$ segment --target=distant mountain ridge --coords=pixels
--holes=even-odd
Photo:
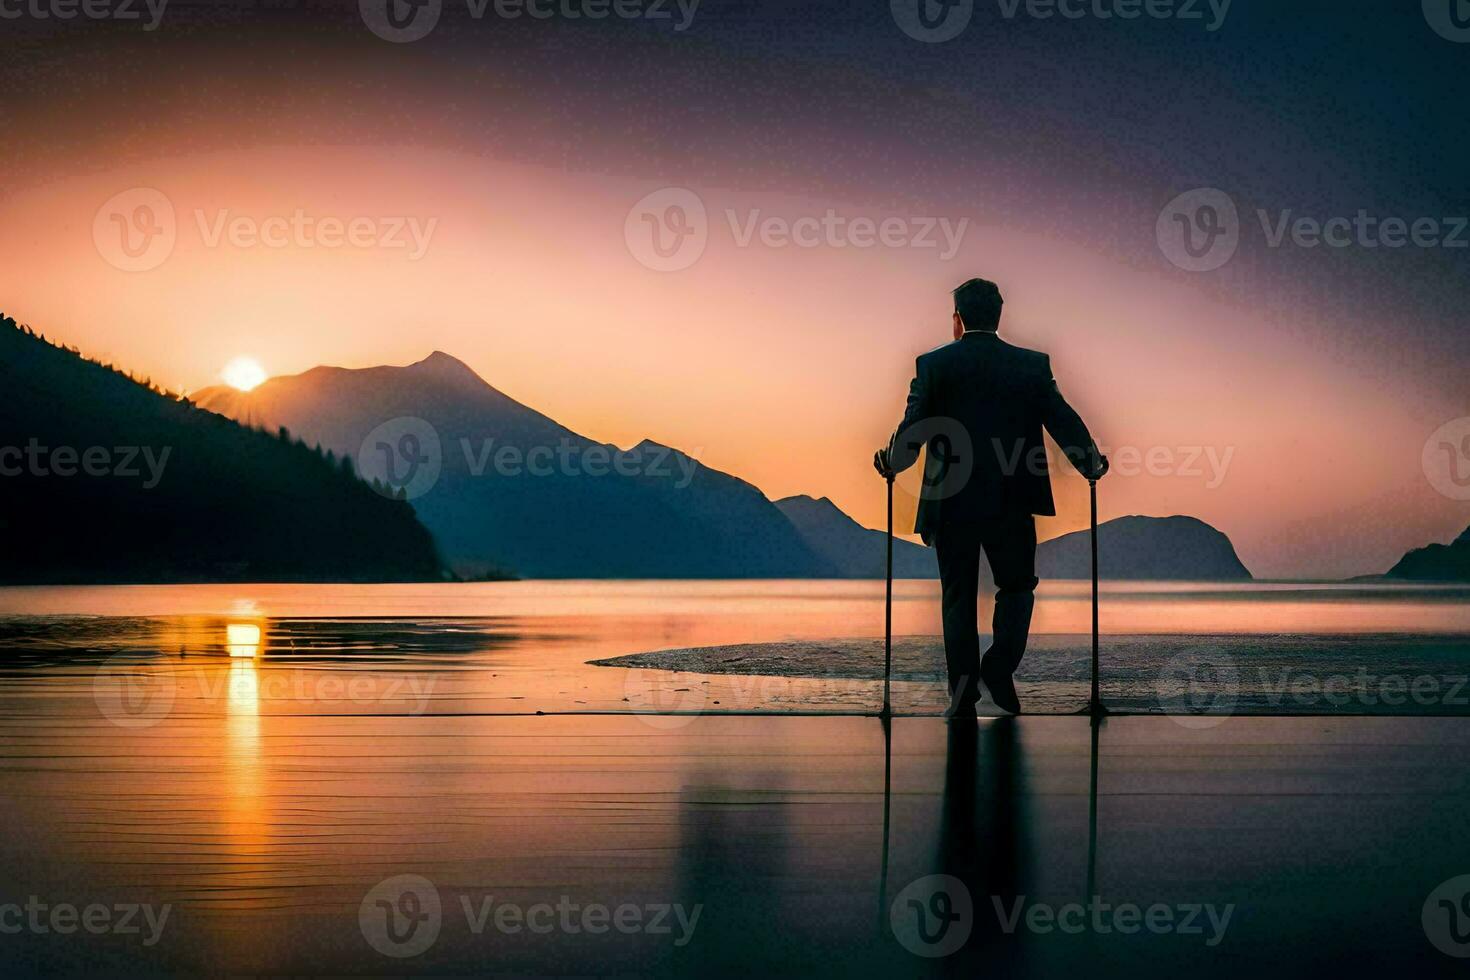
[[[1104,522],[1099,526],[1099,577],[1111,580],[1165,580],[1232,581],[1252,579],[1226,535],[1197,519],[1185,517],[1160,518],[1131,516]],[[834,565],[842,577],[884,577],[886,532],[863,528],[828,500],[799,496],[776,501],[814,550]],[[1086,579],[1091,577],[1091,544],[1089,531],[1078,531],[1039,544],[1037,551],[1037,575],[1044,579]],[[900,538],[895,540],[894,573],[897,578],[938,578],[936,552]],[[982,579],[990,583],[989,569],[982,562]]]
[[[248,393],[214,386],[195,393],[201,407],[268,426],[282,425],[340,454],[352,456],[363,473],[393,482],[394,439],[370,440],[364,459],[364,441],[377,430],[426,426],[407,447],[433,439],[439,474],[429,487],[412,495],[413,506],[434,534],[447,560],[460,574],[475,574],[483,567],[508,568],[523,576],[549,578],[806,578],[831,576],[835,571],[808,547],[789,520],[754,486],[649,440],[625,450],[584,437],[492,387],[456,358],[439,352],[404,367],[316,368],[299,375],[271,379]]]
[[[809,496],[799,495],[776,500],[775,504],[791,521],[808,545],[834,568],[837,578],[883,578],[886,574],[886,531],[865,528],[840,509],[828,498],[815,499]],[[894,543],[894,574],[896,578],[938,578],[937,556],[932,549],[896,537]]]
[[[1110,580],[1173,581],[1228,581],[1251,580],[1253,576],[1239,558],[1229,537],[1210,525],[1193,517],[1179,516],[1164,517],[1126,516],[1098,524],[1099,577]],[[1091,579],[1091,533],[1085,530],[1063,535],[1042,543],[1038,549],[1037,572],[1042,579]]]
[[[1448,545],[1435,543],[1410,551],[1385,574],[1386,578],[1416,581],[1443,582],[1470,582],[1470,528],[1468,528]]]
[[[440,579],[442,569],[430,535],[407,503],[379,494],[355,475],[347,463],[281,434],[252,430],[38,337],[11,319],[0,317],[0,463],[20,462],[0,477],[0,581],[7,583],[87,583],[213,581],[419,581]],[[11,456],[15,447],[34,448],[33,459]]]

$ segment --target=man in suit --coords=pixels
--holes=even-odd
[[[887,449],[875,453],[874,466],[887,479],[913,465],[921,448],[928,448],[915,531],[936,548],[941,577],[943,627],[951,698],[950,717],[974,717],[982,680],[997,706],[1016,714],[1021,710],[1012,677],[1025,652],[1034,605],[1036,538],[1035,515],[1055,515],[1042,430],[1048,431],[1072,464],[1088,480],[1101,479],[1109,467],[1080,418],[1060,394],[1046,354],[1010,345],[997,336],[1003,300],[995,283],[973,278],[954,290],[953,342],[918,357],[903,419]],[[977,598],[983,549],[997,586],[992,645],[981,661],[977,628]]]

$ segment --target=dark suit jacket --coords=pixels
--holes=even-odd
[[[1046,429],[1079,472],[1092,477],[1100,464],[1098,450],[1083,422],[1059,392],[1046,354],[1010,345],[991,332],[970,331],[959,340],[919,356],[903,420],[889,445],[890,464],[896,472],[913,465],[921,448],[928,449],[915,531],[927,540],[944,523],[1026,514],[1055,515],[1042,429]]]

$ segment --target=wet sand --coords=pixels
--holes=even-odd
[[[267,714],[235,718],[211,738],[188,720],[136,730],[5,719],[0,785],[11,804],[0,852],[8,901],[171,903],[171,914],[154,946],[135,936],[21,933],[0,943],[5,974],[66,971],[528,974],[769,971],[888,976],[1000,968],[1008,975],[1043,977],[1085,967],[1087,975],[1283,973],[1348,967],[1434,974],[1463,966],[1432,948],[1419,919],[1422,905],[1441,881],[1470,871],[1470,769],[1458,763],[1470,746],[1470,728],[1454,718],[1237,718],[1197,731],[1163,718],[1112,718],[1099,729],[1094,784],[1091,728],[1085,718],[986,719],[959,736],[937,719],[897,719],[888,751],[877,719],[750,717],[307,717]],[[1224,935],[1138,931],[1064,932],[1003,929],[994,904],[1063,908],[1092,894],[1111,907],[1167,905],[1181,922],[1190,907],[1233,908]],[[943,960],[915,956],[888,918],[911,884],[937,873],[963,882],[973,909],[965,947]],[[381,954],[383,908],[363,901],[377,884],[404,874],[426,879],[440,901],[437,936],[417,955],[399,959]],[[700,915],[687,933],[669,912],[670,932],[592,933],[580,926],[585,907],[652,909],[672,905]],[[474,928],[470,910],[576,906],[547,933]]]
[[[684,973],[908,976],[934,972],[1005,976],[1276,975],[1334,968],[1428,975],[1464,968],[1432,946],[1420,915],[1437,885],[1470,871],[1468,722],[1450,717],[1249,717],[1213,713],[1110,718],[1097,735],[1084,718],[1036,716],[951,729],[935,718],[897,718],[887,745],[873,670],[882,583],[834,583],[501,583],[470,586],[238,587],[0,590],[0,792],[8,803],[0,864],[0,968],[4,975],[266,973],[525,975]],[[1244,677],[1261,665],[1246,649],[1297,648],[1297,671],[1318,680],[1342,664],[1300,638],[1332,631],[1379,675],[1464,673],[1470,602],[1403,589],[1120,587],[1104,604],[1109,641],[1144,632],[1136,664],[1105,649],[1104,693],[1148,697],[1157,679],[1144,655],[1174,633],[1229,633]],[[589,664],[650,651],[833,641],[866,649],[862,676],[789,677]],[[1038,605],[1039,632],[1063,633],[1053,670],[1042,640],[1027,669],[1065,708],[1084,703],[1084,594],[1058,587]],[[1184,916],[1231,909],[1224,933],[1132,930],[1116,919],[1117,906]],[[894,612],[899,635],[923,637],[937,621],[933,583],[906,583]],[[169,915],[153,936],[135,911],[130,932],[77,928],[81,915],[119,914],[126,905]],[[1046,927],[1048,912],[1083,913],[1090,894],[1115,911],[1076,935]],[[927,711],[934,682],[895,683],[898,708]],[[928,959],[921,923],[938,943],[962,936],[953,955]],[[1008,933],[994,903],[1029,917]],[[1430,926],[1449,928],[1432,901]]]
[[[1100,642],[1101,693],[1112,712],[1197,716],[1204,725],[1216,717],[1238,714],[1440,715],[1470,717],[1470,637],[1465,634],[1195,634],[1109,635]],[[810,705],[831,704],[835,692],[854,693],[872,714],[882,703],[875,686],[884,678],[884,645],[882,639],[841,637],[658,650],[591,661],[593,666],[636,670],[650,692],[669,705],[711,689],[709,679],[690,681],[690,677],[717,677],[741,695],[732,703],[762,707],[780,704],[774,697],[806,689]],[[1032,636],[1015,680],[1027,714],[1075,714],[1088,702],[1091,672],[1091,637],[1066,634]],[[949,700],[942,636],[895,636],[892,653],[894,712],[909,715],[941,715]],[[1001,714],[986,697],[978,707],[982,713]],[[980,634],[982,651],[991,637]]]

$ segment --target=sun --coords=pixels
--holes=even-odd
[[[268,378],[267,374],[257,361],[248,357],[238,357],[229,362],[221,372],[221,376],[226,384],[241,391],[250,391]]]

